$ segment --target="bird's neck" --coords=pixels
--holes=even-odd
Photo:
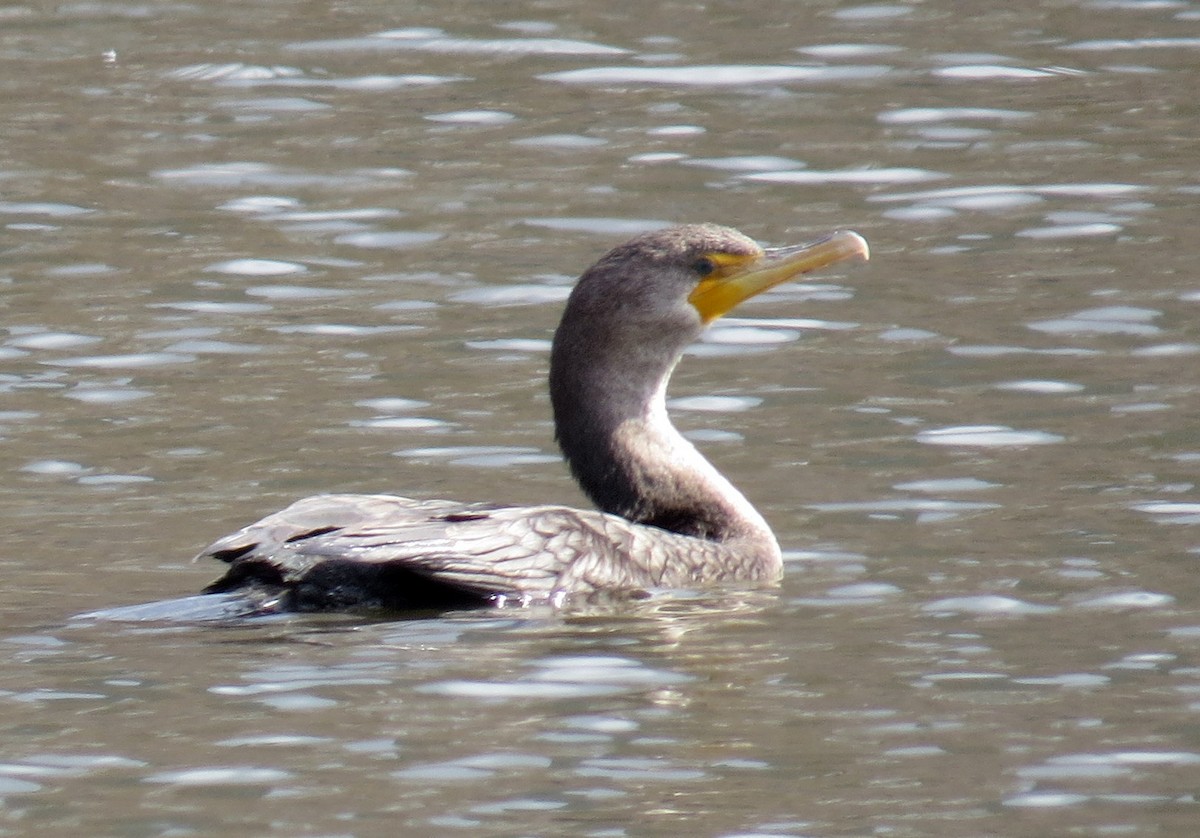
[[[666,408],[666,388],[674,363],[645,358],[630,360],[635,353],[627,345],[611,365],[594,352],[587,358],[565,358],[557,346],[551,367],[551,390],[558,440],[572,471],[585,492],[600,509],[636,522],[715,542],[751,541],[760,549],[778,553],[777,543],[767,524],[745,497],[670,423]]]

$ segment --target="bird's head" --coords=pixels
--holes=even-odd
[[[645,233],[611,250],[584,273],[569,300],[563,323],[571,331],[603,330],[613,340],[646,346],[668,344],[680,348],[695,338],[709,323],[732,310],[743,301],[791,279],[841,261],[868,258],[869,248],[860,235],[840,230],[812,244],[768,249],[734,229],[705,224],[681,226]]]

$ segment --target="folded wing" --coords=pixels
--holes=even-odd
[[[387,495],[326,495],[307,498],[215,542],[200,554],[229,563],[228,573],[206,589],[207,593],[253,590],[280,598],[280,609],[321,610],[350,607],[423,608],[478,603],[505,597],[550,601],[558,595],[685,584],[695,580],[688,567],[699,561],[696,540],[632,525],[617,516],[560,506],[512,507],[412,499]],[[680,554],[693,560],[680,564]]]

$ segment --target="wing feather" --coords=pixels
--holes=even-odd
[[[718,545],[635,524],[605,513],[558,506],[512,507],[413,499],[388,495],[324,495],[307,498],[213,543],[199,555],[228,562],[229,572],[208,590],[229,591],[248,584],[267,583],[283,586],[327,585],[338,589],[337,602],[356,596],[353,587],[376,589],[385,583],[400,587],[415,577],[435,585],[485,598],[497,595],[541,599],[559,594],[678,585],[699,581],[689,569],[704,564],[704,554]],[[379,599],[377,592],[362,595],[363,600]]]

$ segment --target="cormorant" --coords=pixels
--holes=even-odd
[[[840,231],[812,244],[766,250],[736,230],[705,223],[647,232],[611,250],[585,271],[569,297],[553,342],[548,379],[557,440],[574,476],[599,512],[552,504],[525,507],[412,499],[389,495],[332,494],[309,497],[221,539],[199,553],[230,565],[224,576],[204,589],[204,595],[225,594],[225,609],[238,614],[351,609],[413,610],[505,603],[552,602],[596,592],[695,587],[723,581],[769,584],[778,581],[783,567],[777,539],[758,511],[670,424],[665,397],[668,380],[683,351],[713,321],[745,299],[805,273],[843,260],[868,258],[868,244],[854,232]],[[203,611],[204,596],[186,598]]]

